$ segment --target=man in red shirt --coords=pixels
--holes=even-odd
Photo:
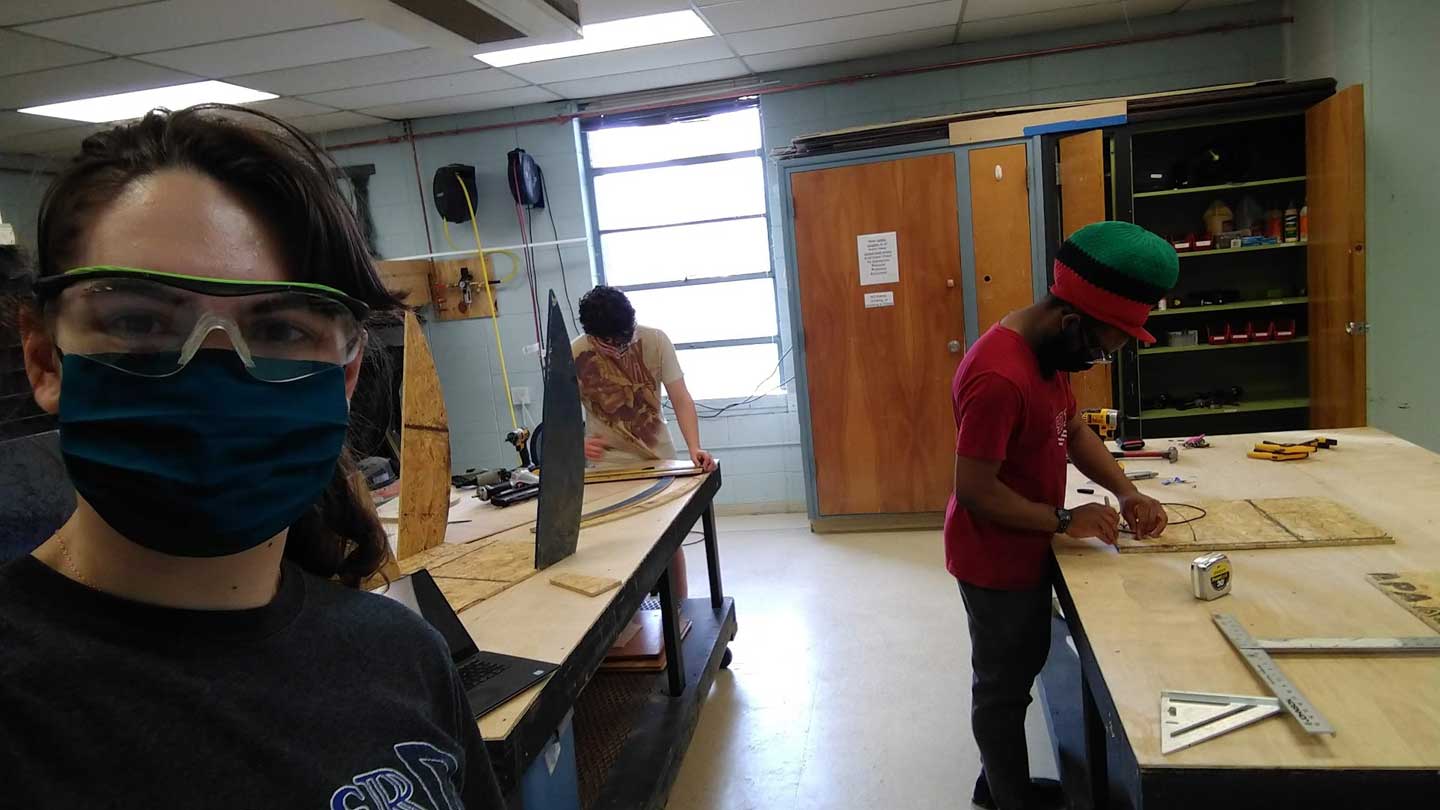
[[[1051,541],[1056,533],[1116,542],[1121,516],[1107,505],[1089,504],[1070,511],[1064,509],[1067,456],[1080,472],[1116,495],[1126,523],[1140,537],[1158,535],[1168,522],[1163,507],[1129,482],[1100,439],[1079,421],[1068,375],[1107,359],[1131,337],[1154,343],[1144,324],[1151,307],[1173,287],[1178,275],[1178,256],[1165,240],[1129,222],[1102,222],[1086,226],[1067,239],[1058,252],[1050,295],[1043,301],[1009,313],[969,348],[954,377],[952,395],[957,432],[954,491],[946,512],[944,535],[948,571],[957,578],[967,611],[972,647],[972,726],[983,764],[973,800],[980,807],[1013,810],[1064,806],[1057,785],[1031,783],[1024,724],[1032,683],[1047,658],[1050,643]]]

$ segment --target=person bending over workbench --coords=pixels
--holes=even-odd
[[[38,219],[37,274],[20,309],[24,365],[37,405],[58,417],[61,452],[78,500],[74,513],[39,549],[0,567],[0,747],[6,807],[207,808],[316,807],[499,808],[505,806],[446,642],[425,620],[396,601],[358,590],[389,558],[388,540],[346,449],[352,396],[364,363],[367,313],[400,308],[377,275],[358,222],[334,181],[335,166],[302,132],[272,117],[234,106],[204,105],[170,113],[160,110],[90,137],[49,187]]]
[[[983,762],[972,800],[978,807],[1017,810],[1065,806],[1057,784],[1030,780],[1024,723],[1032,683],[1048,656],[1050,638],[1052,539],[1056,533],[1116,542],[1120,516],[1106,504],[1089,504],[1070,511],[1064,509],[1067,455],[1080,472],[1116,495],[1124,518],[1139,537],[1158,535],[1168,522],[1161,504],[1135,489],[1097,435],[1080,422],[1068,375],[1105,361],[1131,337],[1155,342],[1143,326],[1153,305],[1174,286],[1178,273],[1177,255],[1165,240],[1129,222],[1101,222],[1083,227],[1062,244],[1054,265],[1054,283],[1046,300],[1007,314],[967,351],[953,379],[952,398],[957,431],[953,494],[947,508],[944,530],[947,570],[957,578],[967,613],[972,649],[972,728]]]
[[[644,466],[645,462],[677,457],[663,414],[660,389],[662,382],[673,408],[692,463],[708,472],[716,468],[715,459],[700,446],[698,416],[694,400],[688,392],[673,344],[662,330],[637,324],[633,306],[621,290],[600,284],[581,297],[578,316],[584,333],[571,342],[581,396],[587,418],[586,458],[608,466]],[[679,599],[688,594],[684,553],[678,550],[671,563]]]

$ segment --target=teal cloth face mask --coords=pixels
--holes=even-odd
[[[233,349],[200,349],[178,372],[162,377],[144,377],[115,367],[101,358],[68,353],[63,356],[59,424],[62,455],[76,490],[110,526],[131,541],[158,552],[184,557],[217,557],[251,549],[293,524],[320,497],[334,475],[350,420],[343,366],[329,365],[319,372],[309,363],[300,378],[281,383],[257,379]]]

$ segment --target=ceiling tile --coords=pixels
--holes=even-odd
[[[333,91],[305,96],[306,100],[321,103],[335,108],[354,109],[383,106],[461,95],[468,95],[512,88],[526,83],[522,80],[497,69],[476,69],[469,72],[386,83]]]
[[[733,58],[652,70],[567,81],[550,84],[545,87],[565,98],[578,99],[637,92],[647,90],[713,81],[747,75],[751,71],[739,60]]]
[[[0,109],[15,108],[197,81],[195,76],[123,58],[113,58],[94,62],[15,75],[0,81]]]
[[[701,12],[715,30],[723,34],[781,26],[929,3],[934,0],[729,0],[706,6]]]
[[[384,119],[349,111],[336,112],[293,119],[289,122],[305,132],[326,132],[336,130],[390,123]]]
[[[356,21],[147,54],[142,57],[145,61],[214,78],[220,78],[275,69],[295,67],[377,54],[414,49],[416,44],[397,33],[365,21]]]
[[[108,58],[109,54],[49,41],[6,30],[0,29],[0,76],[46,69]]]
[[[720,37],[712,37],[553,60],[509,67],[504,70],[526,80],[539,84],[618,74],[728,58],[735,55]]]
[[[580,4],[582,24],[594,23],[690,9],[692,5],[686,0],[584,0]]]
[[[303,95],[355,87],[476,70],[478,63],[469,56],[432,48],[423,48],[293,68],[230,77],[229,81],[244,86],[284,95]]]
[[[81,142],[92,134],[113,128],[115,124],[87,124],[79,126],[74,126],[13,136],[0,137],[0,151],[27,154],[72,154],[78,152]]]
[[[1117,0],[967,0],[964,11],[964,21],[977,21],[987,19],[1025,15],[1080,7],[1108,2],[1113,4]]]
[[[1119,21],[1124,19],[1125,13],[1119,3],[1108,3],[1018,16],[988,19],[977,22],[965,22],[961,24],[957,40],[963,42],[1033,33]]]
[[[282,97],[280,98],[248,103],[241,106],[261,111],[283,119],[289,119],[328,113],[336,111],[335,107],[299,99]]]
[[[26,25],[19,30],[52,39],[124,55],[173,49],[209,42],[242,38],[357,19],[359,15],[338,8],[338,4],[289,0],[165,0],[158,2]]]
[[[849,16],[814,22],[751,31],[728,35],[726,39],[740,55],[747,55],[800,48],[944,26],[955,26],[962,4],[959,0],[942,2]]]
[[[74,123],[50,117],[11,112],[0,112],[0,141],[7,137],[23,134],[63,128]]]
[[[744,60],[754,71],[761,72],[834,62],[905,51],[944,46],[951,43],[955,30],[952,25],[918,31],[913,31],[817,46],[745,56]]]
[[[367,109],[360,112],[391,119],[418,118],[501,108],[526,104],[560,100],[558,96],[540,87],[522,87],[493,92],[413,102]]]
[[[125,6],[142,4],[153,0],[5,0],[0,6],[0,25],[16,25],[54,18],[62,17]]]

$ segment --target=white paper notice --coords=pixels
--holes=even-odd
[[[899,283],[899,275],[897,240],[895,231],[871,234],[861,234],[857,236],[857,246],[859,262],[860,283],[864,285]]]
[[[864,294],[864,304],[865,308],[889,307],[894,306],[894,295],[893,291],[885,291],[887,292],[869,293]]]

